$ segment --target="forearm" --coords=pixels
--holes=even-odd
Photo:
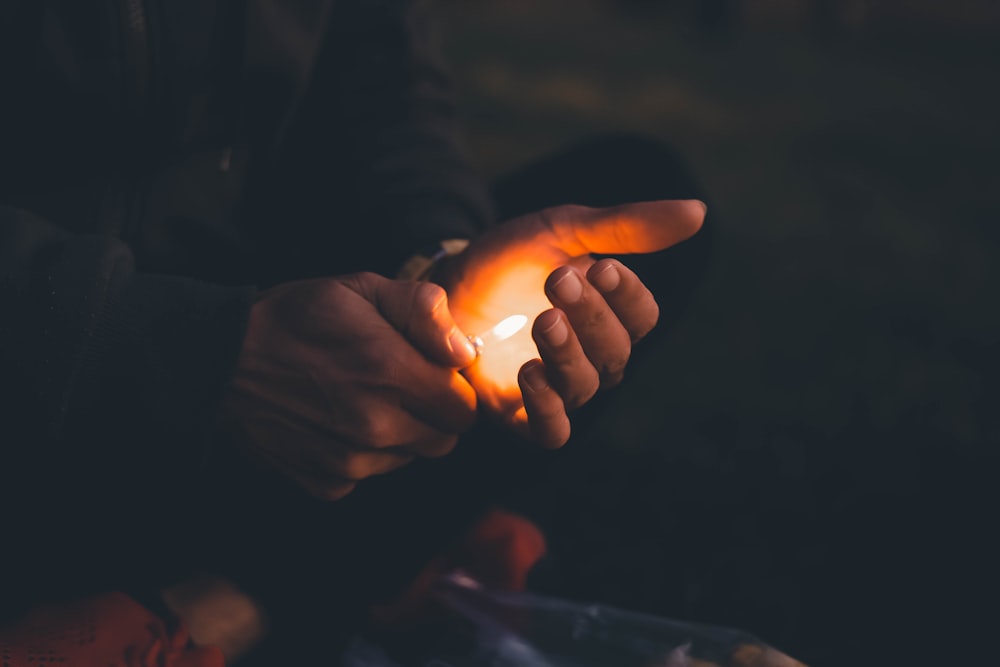
[[[103,474],[111,469],[125,474],[136,470],[165,478],[174,470],[193,467],[201,455],[216,407],[239,349],[253,290],[245,288],[223,288],[181,278],[136,274],[131,253],[123,243],[97,236],[73,236],[23,211],[0,207],[0,365],[0,390],[6,416],[0,456],[5,468],[14,465],[23,481],[62,467]]]

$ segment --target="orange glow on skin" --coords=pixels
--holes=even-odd
[[[514,219],[492,228],[451,261],[446,258],[439,273],[448,292],[451,310],[459,327],[466,333],[482,335],[511,315],[522,314],[532,323],[551,306],[544,289],[549,273],[562,266],[571,265],[583,275],[595,261],[590,253],[611,255],[658,252],[690,237],[701,227],[705,213],[705,203],[693,200],[639,202],[601,209],[578,206],[561,206]],[[518,372],[524,363],[539,357],[528,325],[511,337],[493,346],[462,372],[475,389],[480,405],[501,419],[515,425],[524,425],[526,416],[517,382]]]
[[[520,392],[517,382],[518,371],[525,362],[538,356],[538,352],[527,325],[528,319],[525,315],[515,315],[505,319],[488,334],[478,338],[477,345],[479,356],[474,366],[477,377],[488,378],[491,389],[506,402],[520,402]],[[497,331],[503,325],[512,322],[521,324],[517,328],[509,327],[510,331]]]
[[[539,261],[528,261],[516,263],[487,274],[477,276],[476,284],[464,286],[464,303],[474,303],[474,308],[465,308],[471,319],[463,322],[465,330],[478,332],[483,341],[479,358],[463,372],[477,390],[479,399],[511,419],[523,405],[517,378],[521,365],[540,356],[531,334],[531,324],[540,313],[552,307],[544,292],[544,283],[550,269]],[[509,337],[501,339],[493,330],[514,315],[524,316],[523,325]]]

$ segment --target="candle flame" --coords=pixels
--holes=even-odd
[[[506,318],[493,327],[492,332],[497,341],[501,341],[511,337],[523,328],[528,323],[528,317],[522,314],[517,314]]]

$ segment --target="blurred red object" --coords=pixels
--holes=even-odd
[[[216,647],[197,647],[190,643],[188,633],[183,623],[159,618],[126,594],[113,592],[94,597],[34,608],[13,625],[0,629],[0,663],[5,667],[42,667],[99,665],[103,667],[225,667],[223,653]]]
[[[400,628],[426,621],[433,614],[430,593],[432,587],[444,576],[455,571],[463,571],[493,590],[514,591],[525,591],[528,574],[534,566],[546,553],[546,541],[540,529],[527,518],[502,510],[492,510],[486,514],[450,548],[431,561],[399,597],[386,604],[375,607],[371,612],[371,620],[378,626]]]

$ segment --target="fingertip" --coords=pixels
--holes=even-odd
[[[306,492],[314,498],[321,501],[328,502],[335,502],[341,500],[352,493],[357,486],[357,482],[349,482],[334,484],[322,484],[318,482],[310,481],[299,481]]]
[[[547,380],[543,363],[539,360],[532,360],[523,365],[519,374],[519,382],[524,400],[524,406],[514,413],[515,426],[519,423],[526,424],[529,438],[539,445],[548,449],[557,449],[563,446],[569,439],[570,426],[561,397],[556,393]]]
[[[477,356],[477,351],[467,335],[462,332],[457,326],[453,326],[447,338],[447,344],[455,363],[458,368],[464,368],[472,364],[475,360]]]
[[[564,315],[561,310],[553,308],[546,311],[537,316],[532,328],[532,336],[538,346],[543,344],[553,347],[562,346],[569,338],[570,331]]]
[[[534,393],[542,392],[550,387],[545,376],[545,371],[542,362],[538,360],[532,360],[523,365],[520,371],[521,386],[526,387]]]
[[[707,204],[703,201],[699,199],[691,199],[686,201],[687,204],[697,210],[692,218],[688,238],[689,238],[698,232],[701,228],[707,215]]]
[[[540,333],[545,331],[551,328],[559,318],[561,311],[556,308],[550,308],[542,312],[536,317],[533,326],[533,332]]]
[[[565,264],[551,272],[546,280],[545,287],[547,294],[566,304],[572,304],[577,302],[584,296],[584,286],[580,275],[574,267]]]
[[[532,431],[532,437],[542,448],[553,450],[560,449],[567,444],[570,436],[570,426],[567,418],[564,424],[560,424],[544,431],[537,429]]]
[[[621,273],[618,268],[619,264],[616,260],[608,258],[609,259],[603,259],[593,265],[588,271],[588,279],[599,291],[606,294],[612,292],[617,289],[621,282]]]

